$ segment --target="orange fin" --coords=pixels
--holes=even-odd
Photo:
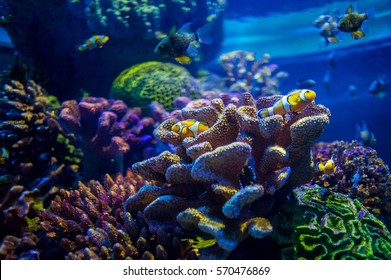
[[[174,58],[178,63],[183,64],[190,64],[191,62],[191,58],[187,56],[179,56],[181,57],[176,57]]]

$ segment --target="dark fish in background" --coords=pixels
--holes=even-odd
[[[329,53],[328,58],[328,60],[330,68],[334,69],[336,66],[336,54],[334,50],[333,50]]]
[[[389,82],[385,81],[385,78],[381,77],[372,82],[369,88],[369,91],[373,96],[381,98],[385,97],[385,93],[388,91],[389,87]]]
[[[208,44],[212,43],[212,39],[209,35],[211,27],[211,23],[206,24],[200,28],[195,32],[191,32],[190,27],[191,23],[187,23],[178,30],[178,25],[176,24],[172,27],[166,37],[163,38],[158,44],[154,52],[159,55],[163,57],[171,57],[181,64],[190,64],[193,58],[198,57],[198,51],[199,43]]]
[[[337,28],[341,31],[345,32],[350,33],[352,37],[356,40],[360,38],[365,36],[365,33],[360,29],[362,24],[364,20],[368,19],[368,15],[369,14],[365,13],[360,14],[352,11],[352,5],[350,5],[347,9],[345,14],[342,18],[338,24]]]
[[[329,43],[339,43],[339,39],[335,36],[337,35],[339,31],[337,27],[337,21],[335,17],[329,14],[322,14],[324,15],[320,15],[313,23],[313,27],[314,26],[320,29],[319,35],[325,38],[325,43],[326,47]]]
[[[325,42],[326,46],[330,43],[338,43],[339,41],[339,39],[335,36],[337,35],[339,31],[337,27],[337,23],[335,22],[328,23],[328,22],[323,25],[322,24],[321,30],[319,34],[323,37],[325,38]]]
[[[301,79],[296,82],[296,86],[299,88],[311,88],[316,85],[316,81],[315,81],[311,79]]]
[[[354,85],[349,85],[348,89],[348,93],[350,97],[355,98],[357,97],[357,87]]]
[[[356,124],[356,137],[360,144],[361,145],[365,147],[374,147],[376,144],[376,139],[374,135],[374,133],[369,130],[367,125],[365,121],[362,121],[361,124]]]
[[[325,72],[324,76],[323,77],[323,83],[326,89],[329,90],[330,90],[330,85],[331,73],[329,69],[328,68]]]
[[[1,16],[0,17],[0,27],[5,27],[9,24],[14,21],[13,18],[13,16],[11,15],[3,15]]]

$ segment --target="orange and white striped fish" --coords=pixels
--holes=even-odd
[[[317,164],[316,168],[318,171],[323,172],[327,175],[329,175],[335,172],[336,172],[336,165],[333,159],[330,159],[324,164],[320,162]]]
[[[316,95],[314,91],[307,89],[300,89],[298,90],[294,90],[275,102],[272,107],[264,108],[260,109],[257,113],[258,117],[262,119],[266,117],[278,114],[280,115],[284,115],[291,112],[298,114],[300,114],[303,108],[305,107],[315,99]]]
[[[194,137],[201,133],[209,128],[208,124],[205,122],[200,122],[193,119],[189,119],[187,120],[181,121],[177,123],[172,126],[172,131],[178,133],[180,136],[185,137]]]
[[[93,35],[93,36],[86,40],[85,41],[83,44],[79,45],[76,47],[78,51],[93,50],[91,49],[98,48],[102,48],[105,43],[109,40],[109,36],[105,35]]]

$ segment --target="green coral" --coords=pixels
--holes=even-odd
[[[152,61],[135,65],[125,70],[114,80],[111,91],[111,97],[124,100],[128,106],[135,107],[141,107],[144,111],[148,112],[150,103],[154,101],[162,104],[167,111],[174,110],[173,102],[176,97],[183,96],[187,96],[191,98],[200,98],[200,87],[198,83],[185,68],[169,63],[165,63]]]
[[[373,215],[356,199],[352,199],[343,194],[331,192],[315,184],[314,186],[302,186],[294,190],[294,194],[297,200],[286,205],[273,221],[274,232],[273,236],[279,243],[289,245],[282,250],[282,257],[286,259],[391,259],[391,236],[385,225]]]

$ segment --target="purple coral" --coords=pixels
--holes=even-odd
[[[60,120],[69,130],[77,135],[85,155],[83,159],[83,170],[89,178],[95,174],[109,172],[111,173],[122,172],[124,157],[130,151],[129,156],[134,158],[136,153],[141,154],[138,159],[143,158],[142,151],[153,145],[153,140],[152,136],[144,133],[149,127],[153,127],[154,123],[152,119],[141,119],[141,108],[128,108],[126,104],[120,100],[109,100],[104,98],[90,97],[85,97],[79,103],[74,100],[66,101],[61,105],[60,112]]]
[[[333,191],[341,193],[347,194],[353,198],[358,198],[369,210],[372,213],[384,220],[389,228],[391,224],[390,218],[391,212],[391,177],[388,166],[378,157],[376,152],[373,148],[361,146],[357,141],[348,142],[340,141],[336,141],[331,143],[317,143],[312,149],[313,158],[315,163],[323,163],[332,158],[337,166],[336,171],[326,176],[320,172],[316,172],[315,176],[311,183],[326,187]]]
[[[86,185],[80,182],[78,190],[61,190],[59,194],[51,203],[49,208],[40,212],[41,225],[47,237],[60,241],[62,247],[67,253],[66,259],[163,259],[186,258],[189,252],[187,243],[179,241],[183,233],[178,227],[169,232],[163,230],[153,233],[149,232],[141,213],[130,214],[124,211],[124,200],[135,193],[140,186],[144,183],[139,176],[135,176],[132,172],[128,171],[126,176],[118,175],[113,178],[106,174],[103,185],[97,181],[91,181]]]

